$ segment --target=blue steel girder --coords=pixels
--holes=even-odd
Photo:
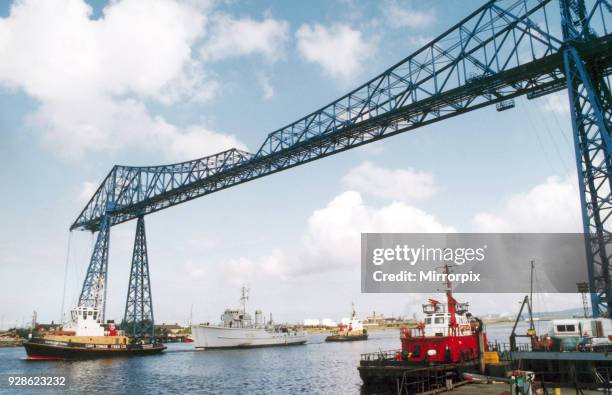
[[[213,176],[251,159],[252,154],[236,149],[232,149],[199,159],[170,165],[137,167],[127,166],[114,166],[81,213],[78,218],[98,219],[107,212],[115,212],[118,208],[128,206],[134,202],[146,201],[159,196],[171,190],[177,190]],[[70,229],[82,228],[94,231],[98,230],[99,220],[74,225]],[[118,223],[116,218],[113,218],[112,225]]]
[[[602,315],[612,317],[612,280],[610,276],[610,265],[612,246],[612,221],[610,217],[612,213],[612,99],[610,95],[610,86],[609,75],[606,71],[606,65],[591,59],[585,59],[577,48],[579,43],[591,41],[597,36],[591,25],[592,18],[596,13],[597,7],[587,8],[583,0],[561,0],[561,11],[563,34],[566,41],[563,51],[571,114],[577,164],[590,289],[592,310],[594,317]],[[612,8],[606,2],[599,2],[599,9],[607,8],[610,13]]]
[[[557,53],[523,66],[490,76],[472,78],[467,85],[447,91],[444,95],[436,95],[347,127],[340,128],[333,133],[325,133],[295,144],[277,152],[258,156],[246,153],[223,168],[208,172],[202,172],[200,167],[188,165],[206,161],[208,157],[193,162],[155,167],[136,167],[116,166],[105,180],[98,191],[71,227],[87,229],[94,231],[98,228],[100,213],[105,211],[106,204],[112,204],[112,223],[116,224],[130,220],[141,214],[148,214],[214,192],[282,170],[422,126],[521,95],[540,91],[550,86],[557,86],[565,81],[561,68],[563,64],[561,55]],[[602,52],[595,50],[603,46],[612,52],[612,43],[608,40],[585,50],[589,55],[601,56]],[[107,202],[106,196],[119,196],[115,201]],[[116,188],[113,193],[108,193],[113,184]]]
[[[154,320],[148,258],[145,227],[144,217],[140,216],[137,221],[137,226],[134,245],[131,269],[123,324],[123,328],[130,337],[140,339],[145,338],[154,339]]]
[[[334,102],[270,134],[254,155],[234,149],[196,160],[177,164],[139,167],[115,166],[71,227],[96,231],[105,212],[112,212],[112,225],[285,169],[406,131],[521,95],[550,93],[565,83],[562,54],[563,39],[549,27],[551,0],[500,0],[490,1],[422,48],[373,79]],[[612,46],[605,25],[602,37],[583,42],[580,47],[581,55],[605,65],[605,73],[610,72]]]

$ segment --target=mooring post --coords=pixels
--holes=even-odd
[[[485,361],[485,349],[484,334],[482,330],[478,330],[478,350],[479,354],[478,358],[479,366],[479,371],[483,374],[485,374],[485,368],[486,370]]]

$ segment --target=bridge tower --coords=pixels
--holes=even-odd
[[[126,332],[126,334],[134,338],[148,338],[152,341],[154,338],[154,326],[153,309],[149,271],[144,217],[140,216],[137,221],[137,225],[133,253],[132,263],[123,324],[123,328]]]
[[[111,218],[110,214],[105,214],[101,220],[96,240],[80,296],[78,302],[78,306],[84,306],[97,308],[99,312],[100,322],[105,323],[105,311],[108,259],[110,239]]]
[[[612,317],[612,293],[609,267],[612,236],[611,232],[612,196],[612,102],[604,65],[588,61],[581,55],[582,49],[587,47],[589,41],[596,37],[589,24],[593,12],[587,12],[584,0],[560,0],[561,19],[564,42],[562,51],[568,90],[578,175],[589,279],[593,317],[604,316]],[[610,5],[604,3],[610,13]],[[598,11],[595,6],[592,11]]]

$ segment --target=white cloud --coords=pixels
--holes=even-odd
[[[342,183],[346,188],[358,191],[362,193],[397,201],[412,201],[425,199],[430,197],[434,194],[435,190],[433,175],[427,172],[410,169],[389,169],[376,166],[367,161],[356,167],[350,170],[342,179]]]
[[[156,100],[166,105],[177,103],[182,100],[201,103],[205,103],[218,95],[220,88],[220,82],[208,77],[208,73],[201,63],[191,58],[184,66],[181,73],[163,87],[155,97]]]
[[[382,206],[374,206],[366,203],[359,191],[347,190],[336,197],[323,207],[314,211],[310,216],[300,244],[291,251],[277,250],[268,257],[234,259],[229,262],[229,274],[243,282],[268,276],[289,281],[296,277],[333,271],[355,269],[360,259],[360,233],[414,233],[447,233],[456,232],[455,227],[445,224],[433,215],[404,202],[398,201]],[[477,213],[473,221],[478,232],[580,232],[580,213],[577,194],[573,179],[550,177],[546,182],[533,188],[525,193],[516,194],[507,199],[498,212]],[[430,174],[414,171],[380,169],[366,163],[348,173],[344,180],[355,178],[351,182],[363,187],[365,192],[374,185],[400,184],[384,193],[384,197],[406,196],[412,185],[423,185],[426,192],[412,199],[427,198],[434,190]],[[264,261],[268,266],[264,271]]]
[[[536,186],[527,192],[516,194],[507,199],[501,208],[496,213],[479,213],[474,217],[473,222],[478,232],[581,232],[580,209],[580,202],[575,178],[569,177],[562,179],[555,177],[549,177],[545,183]]]
[[[189,278],[194,279],[201,279],[205,278],[209,274],[207,270],[201,265],[195,264],[190,260],[191,261],[187,261],[184,267],[186,272],[187,273]]]
[[[233,147],[243,150],[249,149],[233,135],[221,134],[198,126],[194,126],[180,132],[170,130],[167,135],[160,135],[160,141],[168,140],[168,147],[171,158],[196,158],[215,153],[220,152],[228,148]]]
[[[209,100],[218,88],[218,84],[208,78],[202,64],[192,57],[192,48],[202,36],[206,20],[205,7],[192,7],[189,3],[169,0],[127,0],[111,3],[104,8],[102,17],[96,20],[89,19],[93,10],[82,0],[51,0],[42,2],[25,0],[13,3],[9,16],[0,20],[0,85],[15,89],[21,89],[40,103],[39,109],[28,117],[30,125],[41,131],[43,144],[57,154],[67,158],[78,159],[92,152],[104,152],[134,147],[160,152],[168,159],[188,159],[233,146],[245,147],[233,137],[211,131],[202,125],[179,127],[168,122],[163,117],[151,115],[143,100],[151,99],[167,104],[182,100]]]
[[[348,19],[355,21],[359,20],[363,18],[364,11],[363,7],[364,3],[357,0],[338,0],[338,6],[342,11],[343,16]]]
[[[368,156],[380,156],[384,151],[384,146],[380,140],[378,143],[372,143],[364,145],[360,148],[365,154],[366,152]]]
[[[289,24],[285,21],[267,17],[260,22],[250,18],[236,19],[226,14],[219,14],[213,19],[210,37],[201,48],[200,52],[204,59],[215,60],[238,56],[258,54],[270,61],[275,61],[281,58],[288,39]]]
[[[230,283],[237,284],[268,279],[290,281],[299,275],[319,274],[325,272],[358,268],[360,257],[360,241],[361,233],[370,232],[412,232],[433,233],[456,232],[455,228],[442,224],[432,215],[412,206],[397,202],[379,208],[366,205],[358,191],[346,191],[332,199],[325,207],[314,211],[308,219],[306,231],[300,244],[292,251],[275,250],[272,254],[255,258],[242,257],[229,260],[225,265],[227,269],[225,274]]]
[[[402,305],[392,298],[387,299],[382,295],[369,295],[360,300],[359,293],[360,233],[365,232],[429,232],[433,233],[456,232],[454,227],[445,224],[434,216],[416,207],[399,202],[381,206],[374,206],[366,203],[358,191],[345,191],[311,214],[301,241],[293,249],[275,250],[272,254],[251,258],[243,257],[227,261],[224,280],[235,286],[245,283],[256,284],[259,291],[269,289],[284,289],[294,297],[310,295],[309,303],[305,311],[334,311],[325,301],[331,298],[335,300],[356,300],[363,312],[363,306],[380,311],[407,313],[418,309],[413,308],[431,295],[413,294],[407,296],[411,301],[404,311]],[[553,178],[525,193],[512,196],[497,214],[490,214],[503,227],[495,227],[495,223],[481,223],[480,231],[578,231],[566,219],[552,220],[556,217],[563,217],[572,209],[578,211],[571,203],[572,188],[569,184],[573,180]],[[520,301],[523,295],[509,294],[499,295],[491,294],[477,295],[463,295],[462,300],[471,302],[475,314],[489,313],[497,308],[501,314],[516,315],[515,307],[504,308],[508,299]],[[580,299],[573,295],[544,295],[536,295],[536,300],[544,301],[538,309],[551,311],[577,305]],[[274,307],[275,311],[281,310],[286,304],[281,301]],[[550,228],[538,224],[542,222],[549,222]],[[274,299],[270,298],[268,303],[273,303]]]
[[[54,0],[42,2],[25,0],[13,4],[9,17],[0,20],[0,55],[4,60],[0,65],[0,80],[3,84],[22,88],[30,95],[41,100],[68,100],[92,94],[119,95],[130,93],[155,98],[165,86],[179,76],[191,58],[190,47],[201,34],[205,16],[189,7],[170,0],[145,1],[139,0],[127,0],[112,3],[104,9],[104,17],[96,21],[89,19],[92,9],[81,0],[60,1]]]
[[[275,281],[282,280],[286,280],[288,261],[283,251],[279,250],[274,250],[271,254],[252,259],[246,257],[242,257],[231,259],[225,263],[225,275],[229,283],[235,286],[252,282],[270,280]]]
[[[554,113],[569,116],[569,101],[566,92],[560,93],[560,92],[548,95],[544,98],[545,102],[542,106],[543,110]]]
[[[429,25],[435,21],[436,13],[434,8],[423,10],[418,10],[408,6],[403,8],[397,0],[387,0],[381,4],[381,9],[386,20],[389,25],[394,28],[400,28],[404,27],[415,28],[424,27]]]
[[[360,233],[382,232],[397,233],[410,232],[433,233],[456,232],[453,227],[442,224],[432,215],[416,207],[397,202],[378,208],[367,205],[357,191],[346,191],[336,197],[323,208],[313,212],[308,221],[308,228],[303,240],[303,256],[299,270],[303,272],[322,271],[345,267],[354,267],[360,259]]]
[[[77,196],[78,201],[82,203],[85,203],[89,201],[96,191],[99,185],[98,183],[89,181],[86,181],[82,183],[80,190]]]
[[[231,147],[246,149],[235,137],[214,132],[201,125],[181,128],[169,123],[161,117],[150,115],[142,102],[132,99],[118,99],[99,96],[89,98],[89,100],[65,103],[47,102],[42,104],[39,110],[29,118],[30,123],[43,130],[43,144],[53,151],[66,158],[79,159],[89,152],[117,151],[125,147],[140,147],[154,152],[159,150],[167,160],[183,160],[196,158],[221,151]]]
[[[271,84],[270,80],[267,76],[263,74],[259,74],[257,79],[258,83],[262,90],[264,99],[267,100],[271,99],[274,95],[274,88]]]
[[[360,259],[360,241],[361,233],[376,232],[400,233],[405,232],[440,233],[456,231],[454,227],[443,224],[432,215],[418,208],[405,203],[405,201],[425,199],[431,196],[435,191],[433,176],[429,173],[408,169],[389,169],[376,167],[367,161],[359,166],[350,170],[342,180],[344,187],[348,189],[330,201],[325,207],[315,210],[308,219],[306,229],[297,247],[291,251],[275,250],[271,255],[254,258],[241,257],[229,260],[226,264],[226,274],[232,283],[241,283],[258,280],[264,280],[268,277],[289,281],[297,276],[357,268],[356,264]],[[362,199],[362,192],[396,201],[380,207],[370,206]]]
[[[374,51],[374,46],[365,40],[361,32],[353,29],[349,26],[344,24],[335,24],[329,27],[318,24],[311,25],[303,24],[296,33],[297,44],[300,55],[309,62],[319,64],[328,75],[345,82],[358,74],[361,70],[361,66]]]
[[[430,36],[420,35],[410,35],[407,39],[409,43],[413,44],[412,45],[420,48],[427,44],[434,39]]]

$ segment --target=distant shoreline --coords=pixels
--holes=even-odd
[[[416,327],[416,323],[412,322],[407,323],[388,325],[364,325],[364,328],[371,332],[378,331],[396,330],[405,327],[412,328]],[[484,318],[483,323],[487,325],[502,324],[506,324],[515,322],[515,318],[507,318],[485,319]],[[314,327],[303,327],[304,330],[309,333],[329,333],[338,329],[335,327],[326,328]]]
[[[373,325],[369,326],[364,324],[364,329],[371,332],[376,331],[396,330],[405,327],[414,327],[417,325],[413,323],[408,323],[404,324],[384,325]],[[324,328],[314,327],[304,327],[303,329],[309,333],[329,333],[337,330],[337,327]]]

